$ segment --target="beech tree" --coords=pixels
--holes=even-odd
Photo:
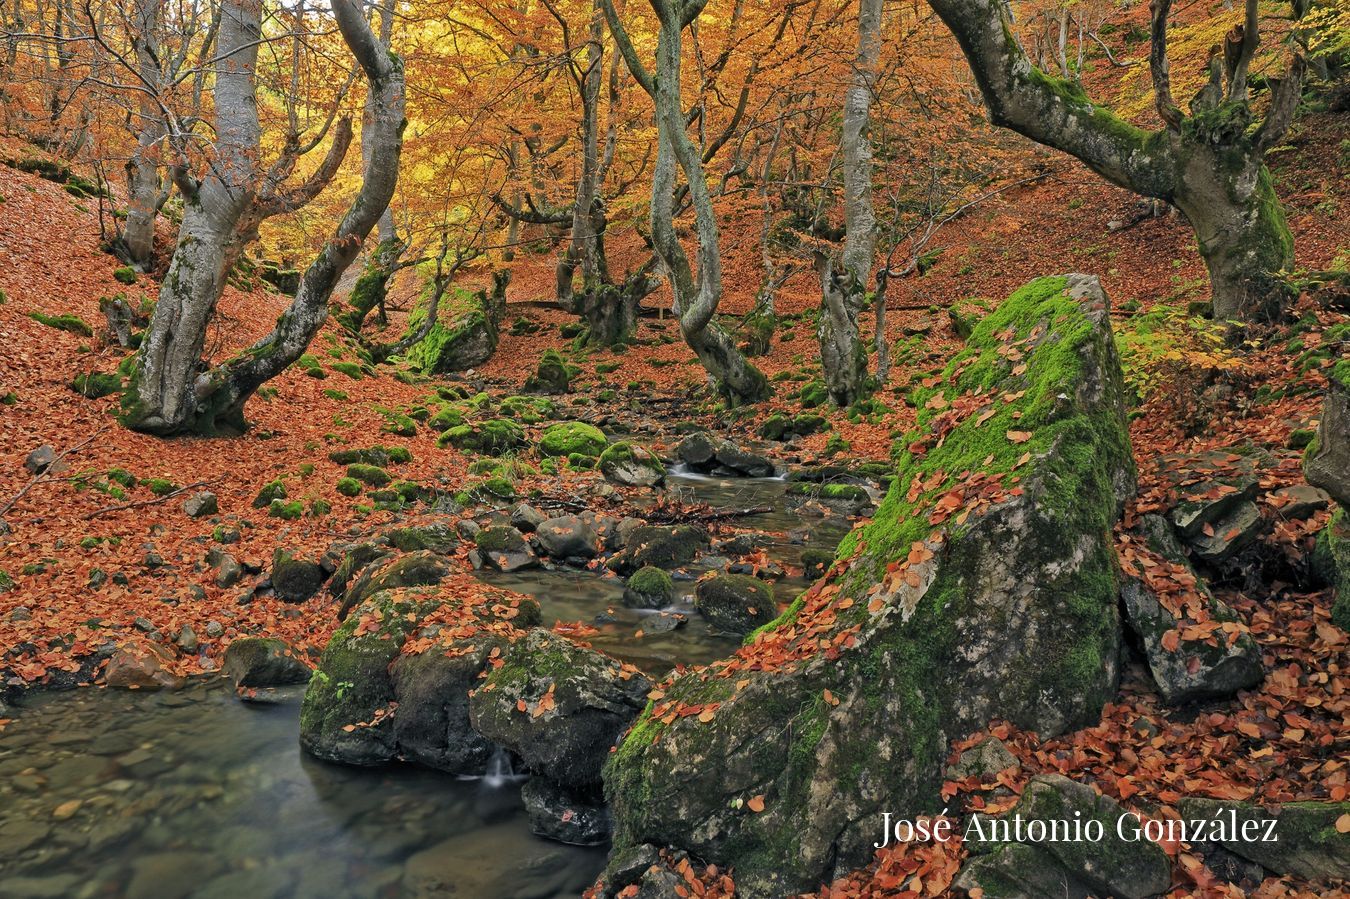
[[[649,0],[659,24],[655,71],[647,71],[615,10],[612,0],[601,0],[612,32],[633,78],[653,99],[658,136],[657,160],[654,167],[650,221],[653,247],[663,266],[674,295],[673,307],[683,336],[709,374],[717,391],[733,404],[759,402],[772,393],[767,377],[742,354],[732,335],[713,320],[723,293],[721,257],[716,217],[704,170],[704,156],[686,132],[689,119],[682,103],[681,72],[683,32],[695,22],[708,0]],[[692,205],[698,248],[698,265],[696,273],[679,239],[675,226],[677,172],[684,173],[687,196]]]
[[[867,354],[860,336],[858,318],[867,301],[867,289],[875,256],[877,222],[872,201],[872,152],[867,132],[869,113],[880,55],[882,0],[860,0],[858,27],[858,49],[851,83],[845,96],[840,143],[843,178],[846,235],[840,259],[818,252],[816,262],[822,290],[822,306],[818,333],[824,379],[831,399],[839,406],[849,406],[863,396],[867,388]]]
[[[993,122],[1074,157],[1113,183],[1147,197],[1161,199],[1181,209],[1195,229],[1199,250],[1209,270],[1215,318],[1249,320],[1278,315],[1289,296],[1280,274],[1294,265],[1293,238],[1263,159],[1290,126],[1298,103],[1305,64],[1302,55],[1295,54],[1284,78],[1270,78],[1270,105],[1258,124],[1252,109],[1249,68],[1260,40],[1257,0],[1246,0],[1244,18],[1228,32],[1224,45],[1210,51],[1208,83],[1189,101],[1189,115],[1178,106],[1171,89],[1167,44],[1171,0],[1152,0],[1150,65],[1156,108],[1165,126],[1153,133],[1129,123],[1092,101],[1079,85],[1045,73],[1033,65],[1015,37],[1007,5],[1001,0],[929,0],[930,6],[954,34],[973,71]],[[1295,2],[1296,17],[1306,4]]]
[[[268,335],[236,356],[215,367],[201,358],[205,336],[232,262],[266,216],[292,210],[312,198],[332,178],[351,140],[350,124],[344,118],[336,127],[328,154],[311,178],[289,191],[282,186],[304,148],[293,127],[281,157],[265,172],[259,165],[261,137],[255,87],[256,64],[261,37],[261,0],[222,0],[213,88],[216,136],[204,173],[194,177],[184,159],[171,170],[184,201],[184,213],[177,243],[123,401],[121,420],[129,427],[157,434],[238,432],[244,430],[244,405],[257,389],[300,357],[324,322],[333,288],[385,211],[396,186],[404,120],[405,87],[402,61],[382,46],[356,0],[331,0],[338,31],[366,78],[370,97],[362,138],[371,149],[359,189],[334,233],[302,276],[296,296]]]

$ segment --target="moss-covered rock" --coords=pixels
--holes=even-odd
[[[718,630],[738,635],[743,635],[774,620],[778,614],[772,585],[751,576],[735,574],[716,573],[699,581],[695,593],[695,607]]]
[[[494,526],[481,529],[475,536],[475,543],[484,563],[492,568],[505,572],[510,572],[538,566],[538,561],[523,534],[513,527],[505,526]]]
[[[262,487],[252,503],[253,508],[260,509],[268,508],[273,501],[287,498],[287,492],[284,482],[279,479],[275,479]]]
[[[71,381],[70,386],[72,390],[90,399],[96,399],[115,394],[120,392],[122,388],[122,378],[115,373],[91,372],[86,372],[78,375]]]
[[[227,648],[223,664],[223,672],[241,688],[262,688],[307,683],[312,673],[310,666],[282,639],[247,637],[234,640]]]
[[[553,394],[562,394],[567,392],[570,386],[571,372],[562,356],[556,349],[549,348],[542,356],[534,373],[530,375],[525,384],[526,392]]]
[[[466,424],[451,428],[441,435],[437,443],[441,446],[452,446],[459,450],[489,455],[497,455],[522,448],[526,445],[525,431],[517,424],[507,419],[492,419],[476,424]]]
[[[1350,833],[1340,828],[1338,823],[1350,813],[1350,802],[1289,802],[1267,809],[1254,803],[1185,797],[1177,805],[1183,819],[1219,823],[1224,839],[1214,840],[1230,852],[1254,862],[1279,876],[1294,876],[1317,882],[1350,880]],[[1268,821],[1274,819],[1275,840],[1264,840]],[[1251,839],[1252,833],[1262,838]]]
[[[379,592],[405,588],[437,585],[447,578],[451,572],[451,564],[438,553],[427,551],[416,551],[365,566],[357,577],[346,588],[339,608],[338,619],[343,621],[351,610]]]
[[[341,465],[361,464],[385,468],[395,464],[402,464],[411,461],[411,452],[404,447],[376,445],[365,448],[351,448],[332,451],[329,455],[330,460]]]
[[[86,337],[93,337],[93,330],[90,325],[77,315],[71,314],[48,315],[37,311],[27,313],[30,318],[49,327]]]
[[[455,774],[483,774],[495,747],[472,731],[468,716],[468,695],[492,655],[540,620],[539,606],[535,600],[485,588],[481,583],[469,581],[437,587],[384,591],[371,595],[331,637],[305,695],[300,718],[300,746],[321,759],[359,765],[379,765],[402,757]]]
[[[339,494],[348,497],[354,497],[359,495],[363,489],[361,482],[351,477],[344,476],[336,482],[335,488]]]
[[[297,603],[305,601],[317,593],[324,580],[324,571],[316,560],[300,557],[288,550],[279,548],[274,553],[271,575],[272,586],[277,597],[287,602]]]
[[[654,566],[646,566],[636,571],[628,578],[623,595],[623,604],[629,608],[650,609],[661,609],[671,604],[676,599],[676,591],[673,579],[666,571]]]
[[[1350,632],[1350,514],[1342,507],[1335,511],[1327,525],[1318,536],[1313,555],[1313,568],[1323,581],[1331,585],[1334,591],[1332,622],[1343,630]]]
[[[1350,360],[1343,360],[1330,372],[1328,389],[1316,437],[1304,457],[1304,469],[1308,482],[1325,490],[1343,507],[1350,507]]]
[[[735,868],[738,887],[748,896],[783,895],[815,888],[834,871],[869,861],[883,810],[900,817],[941,810],[942,769],[950,742],[1001,718],[1046,736],[1096,721],[1116,688],[1119,649],[1118,576],[1112,528],[1136,484],[1126,427],[1122,380],[1105,296],[1095,278],[1073,275],[1034,280],[983,320],[935,385],[919,395],[917,429],[897,446],[894,482],[871,523],[842,540],[835,570],[747,641],[734,674],[722,662],[674,676],[624,740],[605,773],[619,850],[645,843],[684,849],[706,861]],[[679,713],[691,705],[714,710],[710,716]],[[763,812],[746,806],[754,796],[763,796]]]
[[[608,439],[600,429],[584,422],[570,421],[552,425],[544,430],[539,441],[538,448],[541,455],[548,457],[569,457],[574,454],[593,458],[600,456],[608,445]]]
[[[671,526],[641,526],[633,528],[629,534],[623,550],[610,559],[608,567],[622,575],[630,575],[642,567],[652,566],[664,569],[675,569],[692,563],[700,550],[708,546],[708,535],[701,529],[692,525]]]
[[[599,457],[598,467],[607,480],[618,485],[628,487],[647,487],[659,485],[664,482],[666,474],[665,466],[657,456],[649,450],[635,443],[621,441],[608,446]]]
[[[471,293],[459,291],[456,295],[459,314],[450,316],[447,324],[445,317],[432,326],[430,333],[409,352],[409,359],[422,371],[432,374],[442,374],[469,370],[488,361],[498,346],[500,335],[501,306],[494,297],[483,292]],[[409,317],[409,329],[418,329],[425,318],[425,309],[419,305]]]
[[[347,477],[352,478],[364,484],[375,487],[386,487],[392,480],[391,474],[382,467],[363,463],[355,463],[348,466],[346,473]]]
[[[523,424],[537,424],[554,417],[557,413],[556,403],[546,397],[534,396],[511,396],[502,400],[499,407],[501,415],[512,419]]]

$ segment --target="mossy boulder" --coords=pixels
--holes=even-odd
[[[481,529],[474,537],[477,549],[484,563],[490,567],[503,572],[509,572],[536,567],[539,561],[522,533],[515,528],[508,526],[494,526]]]
[[[279,479],[275,479],[262,487],[251,504],[254,509],[264,509],[269,507],[274,501],[287,499],[288,494],[284,482]]]
[[[1308,482],[1325,490],[1343,507],[1350,507],[1350,360],[1343,360],[1330,372],[1328,389],[1316,437],[1304,457],[1304,469]]]
[[[534,373],[530,375],[523,388],[528,392],[551,394],[564,394],[570,389],[571,372],[561,354],[555,349],[550,348],[542,356]]]
[[[278,548],[274,553],[270,578],[276,596],[286,602],[297,603],[304,602],[317,593],[324,581],[324,571],[317,561],[301,557],[288,550]]]
[[[857,484],[832,482],[814,483],[807,481],[797,481],[789,484],[786,491],[789,496],[809,499],[846,514],[856,514],[872,506],[871,496],[865,488]]]
[[[661,609],[671,604],[676,599],[676,591],[674,582],[670,575],[660,568],[653,566],[646,566],[633,573],[626,582],[622,600],[624,605],[630,608],[647,609]]]
[[[699,581],[695,593],[695,607],[718,630],[738,635],[743,635],[774,620],[778,613],[772,585],[751,576],[736,574],[716,573]]]
[[[247,637],[235,640],[227,648],[222,666],[225,675],[231,678],[239,688],[262,688],[307,683],[312,673],[310,666],[300,658],[297,652],[282,639]]]
[[[346,475],[366,485],[379,488],[387,486],[392,480],[392,476],[384,468],[374,465],[359,463],[355,463],[348,466]]]
[[[541,551],[552,558],[560,560],[588,560],[598,555],[600,541],[593,516],[564,515],[541,521],[535,529],[535,539]]]
[[[1318,536],[1313,555],[1313,568],[1323,581],[1331,585],[1334,591],[1332,622],[1343,630],[1350,632],[1350,514],[1342,507],[1335,511],[1327,525]]]
[[[409,352],[409,359],[422,371],[432,374],[442,374],[469,370],[488,361],[499,345],[501,309],[495,298],[482,292],[472,294],[459,292],[462,310],[447,323],[443,319],[432,326],[430,333]],[[409,330],[418,329],[425,318],[425,311],[420,305],[409,317]]]
[[[454,427],[442,434],[438,441],[441,446],[450,445],[462,451],[479,453],[486,455],[498,455],[523,448],[526,443],[525,431],[517,424],[507,419],[492,419],[476,424],[467,424]]]
[[[70,382],[71,389],[89,399],[97,399],[118,393],[122,390],[122,380],[120,376],[114,373],[92,372],[86,372],[78,375]]]
[[[495,747],[472,730],[468,717],[468,695],[493,654],[541,620],[538,602],[465,580],[437,588],[417,588],[379,592],[364,600],[329,642],[304,697],[300,719],[300,743],[306,751],[324,760],[359,765],[379,765],[403,758],[456,774],[477,775],[484,773]]]
[[[538,447],[540,454],[546,457],[569,457],[573,454],[592,458],[600,456],[610,442],[602,430],[592,425],[577,421],[570,421],[552,425],[544,430],[539,441]]]
[[[1178,802],[1178,810],[1185,820],[1222,821],[1233,838],[1219,841],[1226,850],[1255,863],[1279,876],[1293,876],[1318,882],[1350,880],[1350,833],[1337,826],[1350,812],[1350,802],[1290,802],[1268,809],[1253,803],[1186,797]],[[1274,827],[1277,840],[1242,839],[1243,828],[1264,836],[1267,821],[1276,820]]]
[[[951,742],[1001,719],[1046,737],[1095,722],[1117,687],[1120,631],[1114,525],[1136,487],[1126,424],[1122,380],[1105,297],[1095,277],[1071,275],[1033,280],[978,325],[967,347],[917,399],[918,422],[896,449],[895,478],[872,523],[841,541],[835,569],[747,641],[734,658],[672,676],[611,758],[605,777],[619,851],[645,843],[685,850],[707,862],[733,867],[742,896],[779,896],[808,890],[870,860],[883,810],[902,818],[941,810],[942,767]],[[755,796],[763,796],[762,812],[747,806]],[[693,706],[712,714],[681,714]]]
[[[692,525],[671,526],[641,526],[633,528],[628,535],[623,550],[609,560],[608,567],[622,575],[630,575],[642,567],[652,566],[664,569],[675,569],[692,563],[700,550],[708,546],[708,535],[701,529]]]
[[[1122,560],[1123,577],[1121,593],[1127,622],[1140,640],[1152,675],[1165,702],[1175,704],[1229,697],[1260,682],[1264,675],[1260,650],[1245,624],[1231,608],[1215,597],[1194,572],[1167,522],[1159,515],[1144,515],[1132,535],[1127,559]]]
[[[437,553],[429,551],[419,551],[396,556],[378,565],[367,565],[345,590],[338,614],[339,620],[344,620],[351,610],[378,592],[439,584],[449,576],[452,570],[449,562]]]
[[[361,464],[385,468],[395,464],[402,464],[411,461],[411,452],[404,447],[388,447],[380,445],[363,448],[351,448],[333,451],[329,455],[330,460],[341,465]]]
[[[557,412],[556,404],[551,400],[545,397],[535,396],[511,396],[502,400],[499,406],[501,415],[512,419],[523,424],[538,424],[555,416]]]
[[[608,446],[599,457],[598,468],[609,482],[626,487],[650,487],[664,483],[666,470],[660,459],[649,450],[635,443],[621,441]]]

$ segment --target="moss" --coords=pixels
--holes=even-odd
[[[332,451],[329,455],[330,460],[340,465],[363,464],[383,468],[393,464],[401,464],[411,461],[411,452],[404,447],[387,447],[380,444],[361,449],[349,449]]]
[[[384,468],[374,465],[362,463],[355,463],[348,466],[347,471],[347,476],[370,486],[379,487],[387,486],[393,478]]]
[[[514,422],[504,419],[492,419],[476,425],[463,425],[452,428],[441,435],[437,442],[439,446],[452,446],[463,451],[478,452],[484,454],[497,454],[523,447],[525,443],[525,434],[523,429]]]
[[[351,477],[342,477],[336,483],[336,489],[339,494],[348,497],[354,497],[360,494],[363,488],[361,482]]]
[[[118,375],[114,374],[95,372],[88,372],[75,376],[70,385],[71,389],[89,399],[96,399],[115,394],[121,391],[122,380]]]
[[[268,516],[285,520],[297,520],[302,517],[304,509],[302,502],[298,500],[288,501],[278,499],[272,501],[268,508]]]
[[[141,484],[145,486],[156,496],[165,496],[179,489],[176,484],[170,480],[162,478],[150,478],[141,480]]]
[[[134,285],[137,280],[137,272],[132,266],[123,266],[114,270],[113,277],[120,283],[127,285]]]
[[[36,311],[27,313],[30,318],[49,327],[87,337],[93,337],[93,331],[89,324],[78,316],[71,314],[49,315]]]
[[[592,425],[581,422],[572,421],[552,425],[544,431],[538,445],[541,456],[556,457],[578,455],[598,458],[608,444],[608,439],[600,429]]]
[[[325,388],[322,392],[325,397],[339,401],[346,401],[349,399],[349,395],[344,391],[331,388]]]
[[[673,597],[675,589],[673,580],[670,575],[659,567],[651,566],[644,566],[629,577],[626,585],[629,590],[645,596],[660,597]]]
[[[572,373],[559,352],[551,347],[542,355],[534,373],[526,380],[525,389],[531,391],[554,393],[565,393],[569,389]]]
[[[110,481],[117,483],[126,488],[134,487],[138,483],[138,479],[130,472],[121,468],[112,468],[107,471],[106,476]]]
[[[282,480],[276,479],[263,486],[252,502],[253,508],[261,509],[269,507],[274,501],[287,498],[287,490]]]
[[[827,404],[829,396],[828,390],[823,381],[815,380],[804,385],[798,395],[799,401],[804,408],[812,408]]]
[[[355,363],[340,361],[330,362],[330,368],[343,374],[355,380],[360,380],[364,376],[361,367]]]
[[[406,414],[388,410],[381,410],[385,421],[381,428],[382,432],[392,434],[396,436],[411,437],[417,435],[417,425],[414,419]]]
[[[427,423],[431,428],[439,433],[464,424],[466,419],[464,411],[460,407],[454,406],[444,406],[428,419]]]
[[[1334,593],[1331,621],[1343,630],[1350,632],[1350,515],[1342,508],[1337,508],[1328,524],[1318,536],[1313,555],[1313,567],[1323,580],[1332,586]]]
[[[500,410],[502,415],[524,424],[537,424],[546,420],[557,414],[557,408],[554,402],[546,397],[528,396],[511,396],[501,401]]]

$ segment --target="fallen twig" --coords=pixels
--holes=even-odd
[[[145,500],[105,507],[94,511],[84,516],[85,521],[111,512],[130,509],[147,507],[164,503],[188,491],[216,483],[217,479],[210,481],[201,481],[181,487],[169,493],[150,500]]]
[[[7,513],[28,493],[31,488],[44,481],[53,480],[50,476],[60,462],[67,456],[83,448],[103,433],[106,428],[101,428],[82,442],[68,448],[60,453],[39,473],[33,476],[28,483],[5,504],[0,510],[0,518]]]

